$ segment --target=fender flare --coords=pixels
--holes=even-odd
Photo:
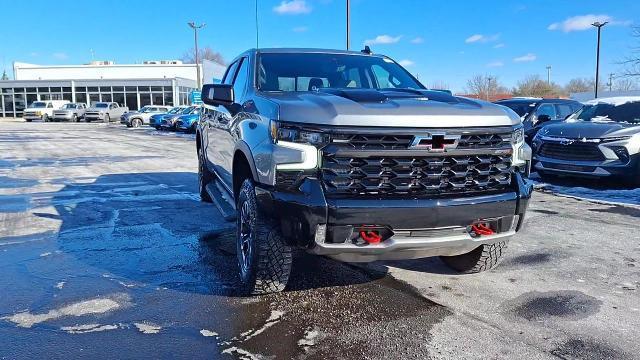
[[[239,140],[236,144],[234,149],[233,162],[234,164],[236,155],[239,151],[243,154],[249,163],[249,164],[254,182],[258,183],[258,175],[253,156],[251,150],[248,145],[244,140]]]

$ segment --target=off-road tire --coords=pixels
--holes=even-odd
[[[204,156],[204,151],[201,145],[198,149],[198,172],[199,188],[200,198],[202,202],[212,203],[212,199],[206,189],[206,186],[210,183],[215,180],[213,175],[207,168]]]
[[[468,253],[454,256],[440,256],[441,260],[450,267],[459,272],[468,274],[481,272],[489,270],[497,266],[506,251],[507,245],[507,241],[503,241],[492,244],[482,245]]]
[[[258,295],[279,292],[285,289],[290,275],[292,263],[292,249],[284,243],[278,223],[264,215],[258,207],[254,185],[252,179],[245,179],[240,189],[236,208],[238,212],[237,219],[236,242],[237,246],[239,270],[243,294]],[[241,226],[243,220],[242,210],[245,203],[250,212],[252,225],[252,234],[249,238],[249,244],[252,248],[246,269],[243,273]]]

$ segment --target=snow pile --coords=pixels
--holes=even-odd
[[[600,98],[588,101],[586,104],[590,105],[603,104],[608,104],[618,106],[628,103],[635,102],[640,102],[640,96],[621,96],[619,97]]]
[[[636,205],[640,206],[640,188],[632,189],[597,189],[582,187],[576,187],[564,186],[534,181],[534,186],[536,190],[539,190],[553,193],[558,195],[565,196],[610,204],[618,205],[622,204],[627,205]]]

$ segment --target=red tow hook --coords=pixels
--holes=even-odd
[[[486,224],[480,223],[477,224],[473,224],[471,227],[472,232],[473,232],[479,236],[484,235],[492,235],[496,233],[489,227]]]
[[[376,244],[381,242],[382,238],[378,232],[374,230],[375,231],[367,231],[361,230],[360,233],[361,238],[365,241],[370,244]]]

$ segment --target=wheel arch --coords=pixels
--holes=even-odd
[[[254,182],[258,182],[258,176],[253,157],[249,147],[247,143],[243,141],[239,141],[234,152],[232,165],[233,193],[234,198],[236,198],[243,181],[248,178],[252,179]]]

